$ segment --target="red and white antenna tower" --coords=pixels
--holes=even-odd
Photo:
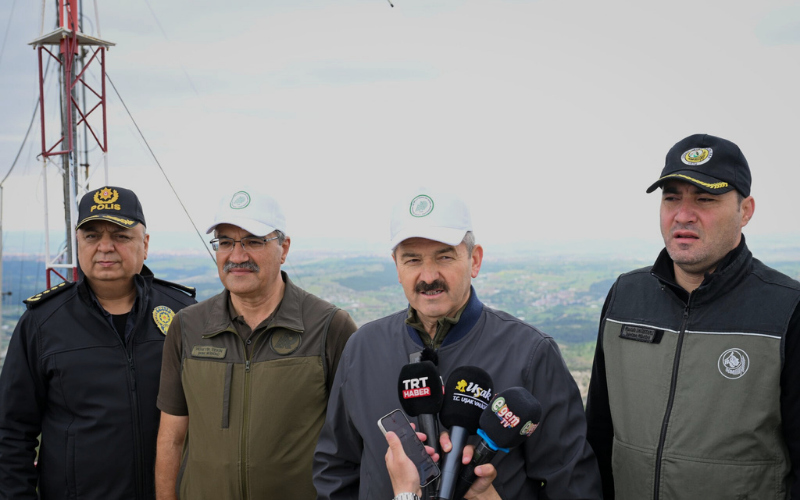
[[[113,43],[83,34],[80,30],[78,0],[59,0],[58,16],[59,26],[56,30],[29,43],[37,49],[39,66],[40,111],[44,188],[46,277],[47,287],[51,287],[51,272],[65,281],[74,281],[78,279],[75,229],[78,214],[77,203],[79,186],[83,195],[87,189],[88,170],[80,174],[76,144],[78,127],[83,126],[85,135],[91,135],[103,153],[106,185],[108,183],[106,110],[107,106],[105,60],[106,51]],[[47,196],[47,169],[48,163],[60,169],[63,176],[63,191],[66,237],[66,245],[64,250],[51,259],[50,253]],[[46,126],[43,58],[50,56],[60,65],[60,77],[61,130],[48,148]],[[87,83],[87,70],[92,64],[99,66],[100,76],[99,89]],[[79,53],[81,46],[93,52],[88,62],[82,63]],[[91,104],[86,101],[86,90],[93,96]],[[62,161],[60,166],[51,159],[59,155]],[[84,91],[82,103],[77,91],[80,87]],[[50,50],[58,45],[58,56]]]

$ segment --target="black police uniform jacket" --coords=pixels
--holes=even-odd
[[[13,334],[0,378],[0,499],[154,499],[154,469],[159,413],[156,407],[164,336],[161,329],[174,311],[195,303],[193,289],[155,279],[151,271],[145,267],[135,278],[137,297],[126,326],[126,342],[117,334],[110,317],[99,305],[86,282],[65,283],[27,300],[28,309],[21,318]],[[41,433],[38,464],[34,466],[36,438]]]

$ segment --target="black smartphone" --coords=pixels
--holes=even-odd
[[[426,451],[423,443],[417,436],[406,416],[401,410],[397,409],[384,416],[378,421],[378,425],[384,435],[390,431],[394,432],[399,438],[403,446],[404,451],[416,466],[420,477],[420,485],[424,487],[439,477],[440,471],[438,467]]]

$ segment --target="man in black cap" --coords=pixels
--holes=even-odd
[[[608,295],[603,309],[587,403],[588,439],[599,459],[605,499],[800,499],[800,283],[762,264],[747,248],[742,230],[755,213],[748,162],[733,142],[700,133],[681,140],[669,151],[661,176],[646,192],[661,188],[661,232],[666,246],[652,266],[621,275]]]
[[[154,462],[159,413],[156,407],[164,335],[175,312],[194,303],[194,289],[156,279],[143,262],[147,256],[149,239],[141,206],[134,192],[120,187],[107,187],[87,193],[80,201],[77,229],[77,254],[83,277],[76,282],[65,282],[25,300],[27,307],[12,336],[0,382],[0,499],[65,499],[69,498],[154,499]],[[38,435],[42,436],[36,465]]]

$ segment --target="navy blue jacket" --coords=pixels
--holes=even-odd
[[[140,274],[135,276],[137,296],[123,336],[117,333],[110,316],[100,306],[86,282],[66,283],[26,300],[28,307],[13,333],[0,379],[0,499],[154,499],[154,469],[159,413],[156,407],[164,336],[154,316],[155,309],[162,305],[175,312],[194,303],[194,290],[155,279],[145,266]],[[37,437],[41,433],[38,465],[34,466]]]

